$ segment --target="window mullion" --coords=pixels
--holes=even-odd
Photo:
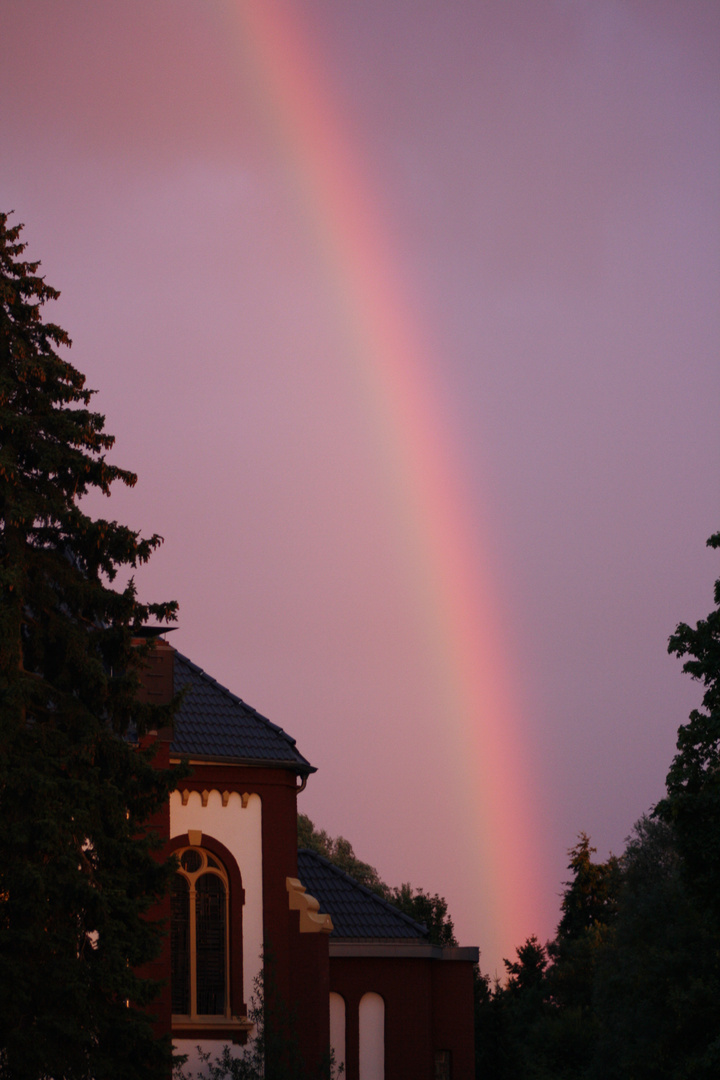
[[[230,897],[229,882],[225,881],[225,974],[225,1016],[230,1018],[231,1014],[230,979],[230,908],[229,903]]]
[[[190,973],[190,1014],[193,1018],[197,1017],[197,993],[196,976],[197,972],[196,959],[196,901],[195,878],[190,881],[190,897],[189,904],[190,908],[189,931]]]

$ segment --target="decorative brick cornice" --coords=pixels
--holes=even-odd
[[[205,788],[201,790],[197,787],[185,787],[178,789],[183,806],[187,806],[191,792],[196,792],[200,794],[202,806],[206,808],[212,790],[217,790],[221,797],[222,805],[224,807],[228,806],[230,796],[233,792],[226,790],[220,791],[218,788],[210,789]],[[250,797],[250,793],[246,791],[239,794],[241,799],[241,803],[243,808],[247,807]]]

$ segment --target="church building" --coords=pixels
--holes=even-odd
[[[175,852],[180,864],[163,913],[172,927],[163,956],[146,973],[164,981],[164,991],[153,1007],[159,1032],[170,1031],[177,1051],[188,1055],[188,1070],[200,1069],[198,1046],[215,1058],[227,1044],[238,1049],[254,1036],[250,1004],[266,959],[266,986],[290,1019],[299,1054],[311,1071],[327,1059],[330,1045],[345,1080],[468,1080],[474,1075],[473,967],[479,957],[477,948],[440,948],[429,943],[426,929],[313,852],[297,850],[297,798],[315,769],[300,753],[294,739],[159,638],[150,654],[141,689],[146,700],[166,704],[179,689],[185,692],[172,732],[157,733],[157,764],[186,760],[190,770],[156,821],[168,852]]]

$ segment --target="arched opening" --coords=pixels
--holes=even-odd
[[[385,1072],[385,1000],[377,993],[370,992],[363,995],[359,1004],[359,1080],[384,1080]]]
[[[177,851],[180,862],[173,884],[171,899],[171,956],[172,1010],[174,1016],[192,1020],[204,1017],[229,1017],[229,882],[226,869],[215,855],[201,848],[187,847]]]
[[[331,992],[329,996],[330,1014],[330,1043],[334,1058],[335,1067],[345,1069],[346,1063],[346,1007],[344,998],[336,992]]]

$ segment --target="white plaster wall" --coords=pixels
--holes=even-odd
[[[336,992],[330,992],[329,998],[330,1016],[330,1044],[334,1054],[334,1061],[336,1069],[340,1067],[345,1068],[346,1050],[346,1006],[344,998]]]
[[[251,794],[244,809],[239,793],[230,793],[227,805],[223,807],[221,792],[212,789],[209,793],[207,806],[203,807],[200,793],[191,791],[187,804],[183,807],[180,791],[172,792],[170,800],[170,839],[197,829],[219,841],[232,853],[239,867],[245,892],[245,904],[243,910],[243,994],[248,1008],[254,991],[254,980],[260,971],[263,935],[262,803],[259,794]]]
[[[375,993],[365,993],[361,999],[359,1005],[359,1072],[360,1080],[384,1080],[385,1006],[383,997]]]

